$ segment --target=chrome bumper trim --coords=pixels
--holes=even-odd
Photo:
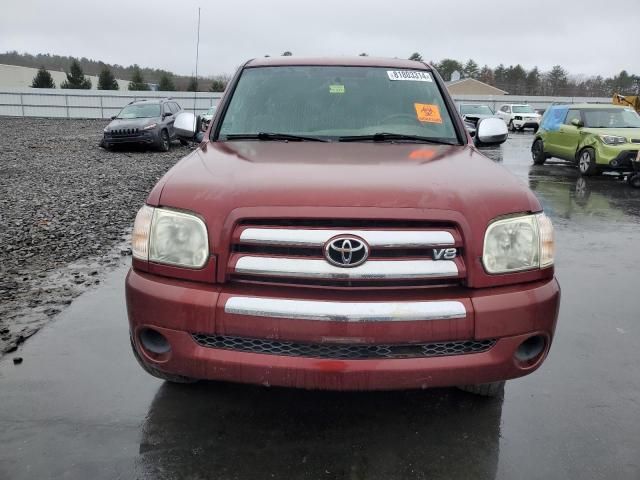
[[[254,297],[230,297],[225,304],[224,309],[227,314],[302,320],[350,322],[384,322],[423,321],[466,318],[466,307],[460,302],[454,301],[378,302],[336,302],[281,299]]]
[[[446,231],[381,230],[317,229],[289,229],[267,228],[246,228],[240,235],[240,243],[281,246],[283,245],[309,247],[323,246],[328,240],[338,235],[353,235],[361,237],[372,247],[385,248],[416,248],[428,246],[455,246],[455,240],[452,234]]]
[[[381,260],[369,261],[354,268],[344,268],[331,265],[326,260],[247,256],[243,256],[238,259],[233,273],[248,275],[326,279],[365,280],[387,280],[424,279],[448,277],[457,277],[459,273],[456,262],[445,260],[440,261],[426,260]]]

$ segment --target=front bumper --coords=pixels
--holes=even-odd
[[[638,157],[638,152],[640,149],[640,145],[634,147],[629,144],[620,145],[618,146],[602,144],[598,144],[596,150],[596,162],[599,166],[608,167],[615,170],[633,170],[634,165],[632,164]]]
[[[533,128],[538,128],[539,126],[539,120],[531,119],[523,119],[519,120],[515,119],[513,120],[512,120],[514,127],[518,129]]]
[[[131,270],[127,276],[126,291],[130,327],[135,346],[144,362],[162,371],[194,378],[312,389],[361,390],[422,388],[485,383],[523,376],[537,369],[546,356],[555,330],[560,294],[556,279],[515,286],[476,290],[456,289],[448,293],[433,293],[429,289],[371,295],[353,292],[323,292],[321,301],[316,299],[318,290],[204,284],[165,278]],[[263,352],[206,346],[199,338],[207,335],[247,339],[247,345],[273,340],[286,344],[337,346],[352,345],[395,345],[410,346],[418,343],[439,342],[449,344],[489,340],[490,347],[476,353],[442,354],[437,356],[404,358],[337,358],[321,353],[305,356],[287,351]],[[545,349],[534,362],[522,363],[513,356],[520,344],[532,335],[542,335],[546,341]],[[139,334],[147,328],[154,329],[166,338],[171,348],[169,352],[160,354],[147,351],[142,345]]]
[[[103,142],[108,145],[125,144],[156,144],[159,140],[158,132],[151,130],[153,131],[145,131],[137,134],[123,135],[111,135],[105,132],[103,139]]]

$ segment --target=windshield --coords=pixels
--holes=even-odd
[[[585,127],[598,128],[640,128],[640,116],[634,111],[630,109],[617,108],[615,109],[604,109],[584,110],[583,112],[585,121],[584,122]]]
[[[513,106],[513,112],[516,113],[535,113],[535,112],[531,106],[525,105],[523,106]]]
[[[221,125],[220,140],[227,140],[227,136],[240,135],[254,135],[265,132],[336,140],[345,137],[369,136],[380,133],[426,137],[458,144],[456,132],[439,89],[428,71],[395,71],[389,68],[362,67],[295,66],[248,68],[242,74]]]
[[[473,105],[468,104],[464,105],[461,105],[460,110],[461,115],[493,115],[494,113],[489,106],[485,105]]]
[[[116,118],[124,119],[145,118],[149,118],[160,117],[160,104],[134,104],[132,105],[128,105],[122,109]]]

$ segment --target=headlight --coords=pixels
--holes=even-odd
[[[148,125],[144,127],[143,126],[143,130],[149,130],[155,128],[157,125],[157,123],[153,123]]]
[[[200,268],[204,266],[209,256],[208,237],[205,224],[200,218],[192,214],[166,209],[149,207],[145,205],[139,211],[136,217],[132,237],[132,252],[134,257],[146,261],[189,268]]]
[[[483,263],[487,273],[506,273],[546,267],[552,265],[554,261],[554,248],[553,227],[550,219],[543,214],[536,214],[498,220],[489,225],[485,234],[483,254]]]
[[[609,135],[599,135],[599,137],[603,143],[604,143],[608,145],[618,145],[627,143],[627,139],[625,137]]]

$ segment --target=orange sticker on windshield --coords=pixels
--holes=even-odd
[[[443,124],[442,119],[438,105],[428,104],[415,103],[417,118],[420,122],[436,123]]]

